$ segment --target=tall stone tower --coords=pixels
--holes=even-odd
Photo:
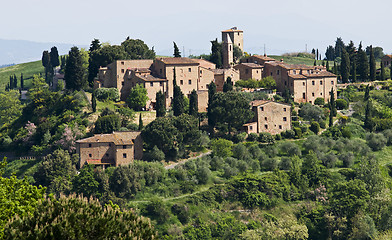
[[[243,32],[242,30],[238,30],[236,26],[232,28],[224,31],[222,31],[222,38],[223,58],[223,67],[226,68],[232,68],[230,67],[234,64],[233,49],[234,45],[238,46],[241,50],[243,53]]]

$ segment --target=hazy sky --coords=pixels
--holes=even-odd
[[[157,53],[172,53],[172,41],[176,42],[182,52],[184,46],[186,54],[210,51],[210,41],[216,38],[221,39],[220,31],[235,26],[244,31],[244,50],[253,53],[263,53],[263,47],[265,43],[268,54],[297,51],[304,51],[306,43],[309,51],[313,48],[319,48],[323,54],[327,46],[334,43],[337,36],[341,36],[346,44],[351,39],[357,46],[360,40],[365,45],[381,46],[387,54],[392,52],[392,21],[391,16],[392,0],[359,0],[355,1],[341,0],[320,1],[316,0],[281,0],[277,1],[251,0],[200,0],[196,1],[176,0],[157,1],[113,0],[14,0],[16,1],[4,0],[1,5],[0,24],[0,38],[26,40],[41,42],[71,43],[77,45],[89,45],[93,37],[112,44],[118,44],[128,36],[144,40],[150,47],[154,46]]]

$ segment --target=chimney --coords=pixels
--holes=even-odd
[[[282,59],[279,61],[283,63],[285,61]]]

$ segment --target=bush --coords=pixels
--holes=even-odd
[[[374,151],[378,151],[384,148],[387,142],[387,139],[385,138],[383,134],[379,133],[370,133],[366,135],[366,140],[369,147]]]
[[[259,134],[258,140],[259,142],[271,144],[275,142],[275,141],[274,137],[269,133],[263,132]]]
[[[388,129],[386,130],[385,130],[382,132],[385,137],[387,140],[387,145],[391,145],[392,143],[392,129]]]
[[[319,97],[315,99],[314,104],[316,105],[320,105],[320,106],[324,105],[325,101],[324,98]]]
[[[247,138],[247,142],[248,141],[252,142],[257,140],[258,136],[257,133],[250,133]]]
[[[234,135],[232,139],[234,143],[239,143],[244,141],[246,137],[246,133],[244,132],[240,132],[242,133],[239,133],[235,135]]]
[[[97,88],[94,93],[96,98],[101,101],[116,101],[116,102],[120,100],[119,92],[117,88]]]
[[[153,149],[143,154],[143,159],[146,161],[152,162],[155,161],[159,162],[164,160],[165,158],[165,154],[160,150],[159,150],[157,146],[154,146]]]
[[[320,128],[325,129],[326,127],[326,122],[322,120],[318,121],[318,122],[320,126]]]
[[[119,116],[115,114],[111,115],[109,115],[103,116],[98,118],[95,124],[95,133],[111,133],[118,130],[121,126],[121,120]]]
[[[347,152],[343,153],[339,155],[339,159],[343,162],[343,166],[347,168],[349,168],[353,166],[354,162],[354,156],[352,152]]]
[[[147,95],[147,91],[142,85],[138,84],[136,86],[132,88],[130,93],[127,99],[127,103],[130,108],[136,110],[134,111],[139,111],[146,106],[146,104],[149,99]]]
[[[345,99],[337,99],[336,102],[336,108],[339,110],[347,109],[349,104],[348,103]]]
[[[295,127],[293,129],[295,133],[295,138],[299,139],[300,138],[302,137],[302,132],[301,128]]]
[[[313,120],[317,121],[324,120],[325,118],[324,111],[320,107],[313,105],[309,103],[305,103],[300,109],[299,114],[299,116],[306,120],[310,121]]]
[[[227,157],[232,155],[232,150],[233,142],[230,141],[225,139],[219,138],[221,139],[215,139],[210,143],[214,156],[225,157]]]
[[[318,122],[313,121],[311,124],[310,129],[312,132],[313,132],[317,135],[320,129],[320,126]]]
[[[296,134],[295,134],[294,130],[287,130],[283,132],[282,131],[281,136],[287,139],[292,139],[294,138]]]

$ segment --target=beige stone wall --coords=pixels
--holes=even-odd
[[[253,123],[249,123],[245,125],[244,124],[244,129],[247,134],[254,133],[258,133],[257,122],[251,122]]]
[[[198,78],[199,74],[198,73],[198,69],[199,69],[198,65],[177,65],[176,67],[175,65],[176,77],[176,82],[179,87],[180,87],[182,92],[186,96],[190,94],[193,89],[197,90]],[[172,99],[173,95],[173,72],[174,66],[167,65],[166,68],[166,74],[167,72],[166,78],[168,81],[168,93],[169,99]]]
[[[199,69],[199,78],[198,83],[197,90],[208,90],[208,84],[210,84],[213,80],[214,82],[214,72],[209,69],[205,68],[200,66]]]
[[[329,101],[330,96],[330,92],[333,86],[335,97],[336,100],[337,96],[337,81],[336,77],[319,77],[315,78],[310,78],[302,80],[294,80],[294,101],[299,103],[303,103],[307,102],[313,104],[315,100],[320,97],[324,98],[325,102]]]
[[[208,102],[208,90],[200,90],[197,92],[198,96],[198,111],[201,112],[207,112]]]
[[[133,153],[134,159],[139,160],[141,160],[143,156],[143,140],[141,134],[139,134],[134,140],[134,155]]]
[[[80,159],[80,167],[82,167],[87,161],[88,160],[94,160],[101,159],[101,163],[106,163],[115,164],[115,157],[114,144],[112,143],[78,143],[77,146],[78,151]],[[91,144],[91,148],[90,146],[89,144]]]
[[[115,151],[116,157],[116,159],[115,166],[126,165],[132,163],[134,159],[134,146],[132,145],[117,145],[116,147],[115,145],[116,153]]]
[[[261,80],[263,71],[261,67],[259,68],[252,68],[242,64],[240,64],[234,67],[234,68],[239,71],[239,78],[242,80],[246,80],[250,79]]]
[[[259,133],[263,132],[267,132],[273,134],[277,134],[284,131],[291,129],[291,110],[289,105],[273,102],[269,102],[256,107],[252,110],[256,112],[258,127],[258,131]]]

